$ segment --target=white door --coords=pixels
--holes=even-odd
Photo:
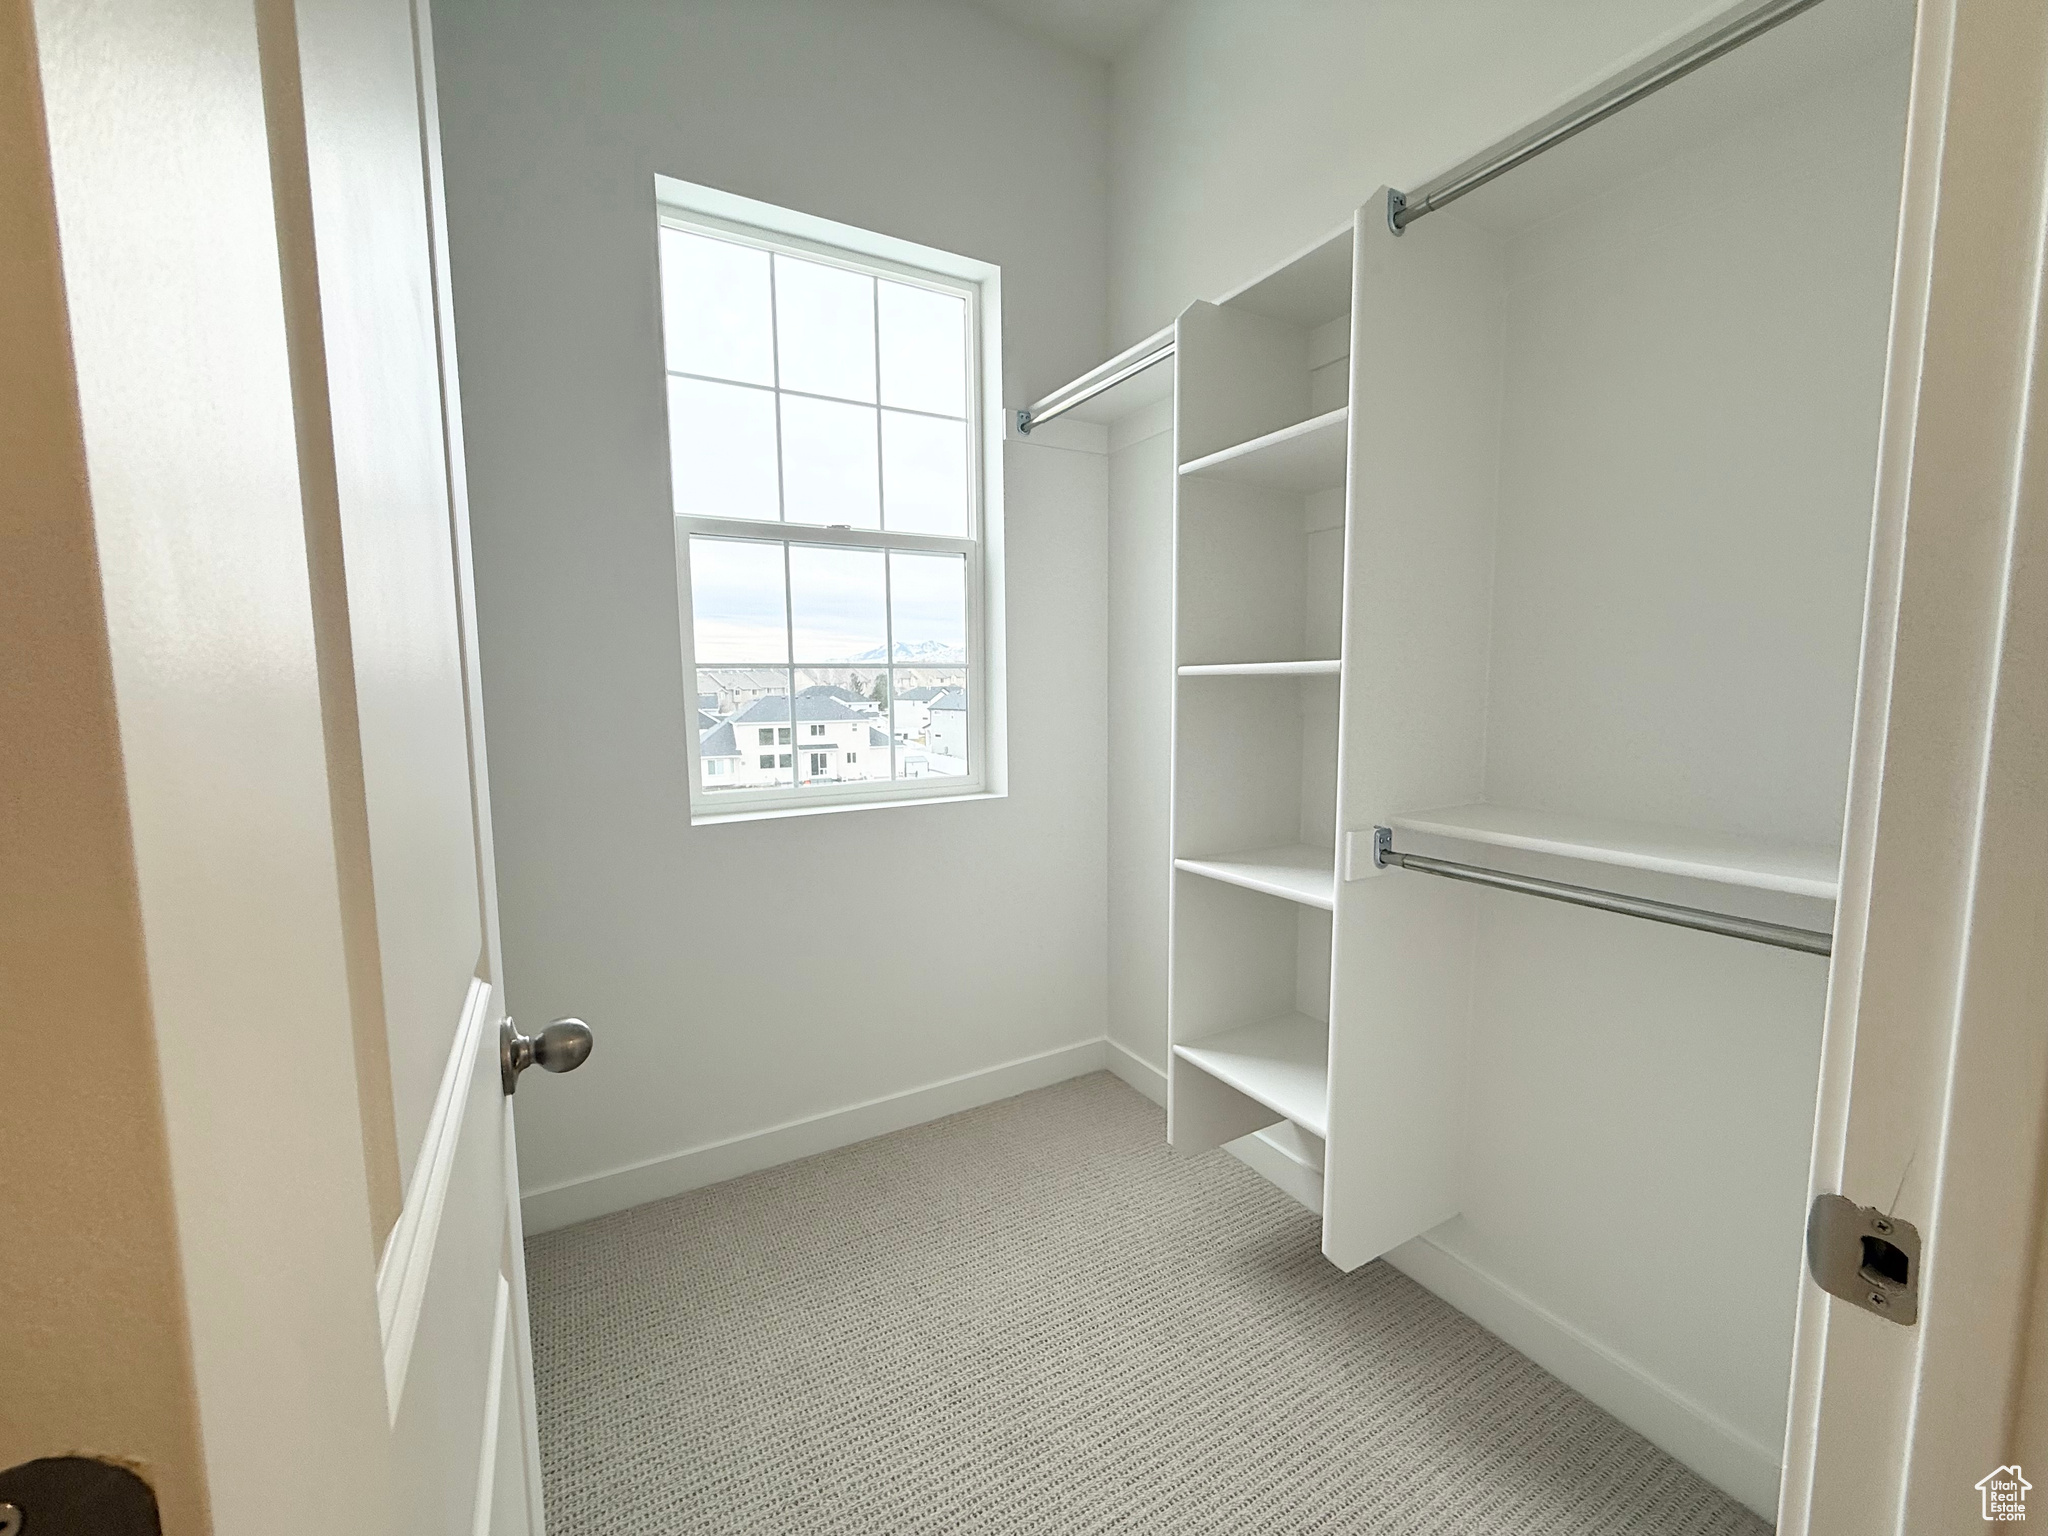
[[[1786,1536],[1913,1536],[2007,1523],[1983,1483],[2017,1463],[2036,1486],[2034,1520],[2048,1519],[2048,1235],[2040,1165],[2048,1114],[2048,613],[2048,356],[2041,330],[2048,174],[2048,10],[2037,0],[1922,0],[1908,137],[1898,282],[1880,466],[1871,604],[1864,649],[1812,1185],[1919,1232],[1918,1319],[1901,1323],[1880,1286],[1843,1300],[1803,1281],[1779,1525]],[[2005,1492],[2023,1494],[2022,1477],[2006,1471]]]
[[[279,177],[288,318],[295,354],[302,457],[309,495],[313,585],[356,1016],[360,1086],[369,1136],[391,1135],[389,1167],[370,1146],[373,1217],[381,1183],[391,1223],[376,1277],[392,1445],[392,1494],[402,1530],[536,1536],[543,1527],[512,1118],[500,1057],[506,1017],[499,952],[429,5],[423,0],[293,0],[290,52],[280,25],[265,40],[272,112],[291,113],[293,93],[275,87],[295,70],[305,149],[303,194]]]
[[[77,1020],[141,1023],[83,1082],[82,1107],[129,1083],[137,1134],[91,1151],[133,1173],[67,1198],[52,1175],[57,1228],[107,1234],[118,1194],[142,1234],[107,1276],[53,1276],[29,1335],[58,1335],[50,1295],[100,1286],[49,1359],[93,1361],[92,1325],[118,1332],[142,1303],[150,1326],[119,1348],[118,1390],[22,1365],[31,1418],[0,1411],[0,1445],[15,1457],[82,1451],[136,1466],[155,1485],[169,1532],[539,1536],[543,1526],[510,1098],[501,1077],[502,990],[427,0],[127,0],[109,7],[36,0],[0,29],[0,165],[30,236],[7,246],[11,315],[49,343],[28,386],[46,410],[5,460],[9,503],[92,543],[37,545],[87,575],[59,633],[46,622],[15,647],[9,679],[37,683],[69,637],[84,669],[45,692],[71,707],[51,739],[77,737],[113,808],[80,822],[119,830],[82,912],[113,926],[81,971],[143,968],[119,1013],[65,980],[54,994]],[[154,1261],[148,1285],[108,1289]],[[17,825],[56,824],[57,800]]]

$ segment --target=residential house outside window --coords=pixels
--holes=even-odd
[[[987,748],[991,680],[983,616],[991,609],[991,444],[1000,440],[987,339],[995,324],[995,269],[929,251],[933,266],[902,260],[894,242],[832,225],[844,245],[812,237],[817,222],[747,204],[771,223],[726,217],[736,198],[665,198],[659,209],[660,270],[671,467],[688,664],[694,671],[693,811],[706,815],[981,792],[991,787]]]

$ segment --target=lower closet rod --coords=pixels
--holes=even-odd
[[[1398,868],[1549,899],[1820,956],[1831,955],[1831,934],[1540,878],[1398,851],[1392,847],[1392,829],[1381,826],[1374,828],[1374,865],[1381,868]]]

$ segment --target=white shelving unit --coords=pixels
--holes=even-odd
[[[1828,968],[1825,957],[1431,876],[1429,856],[1746,919],[1753,928],[1823,928],[1834,903],[1866,575],[1913,17],[1902,0],[1816,8],[1395,234],[1383,189],[1343,229],[1216,303],[1193,303],[1173,325],[1174,387],[1112,430],[1112,551],[1144,549],[1144,571],[1112,618],[1112,651],[1143,656],[1112,710],[1133,722],[1115,758],[1154,774],[1163,713],[1168,787],[1117,781],[1124,805],[1147,797],[1149,835],[1128,876],[1112,826],[1112,904],[1150,924],[1164,854],[1168,1137],[1178,1152],[1230,1145],[1321,1212],[1323,1254],[1345,1270],[1385,1255],[1526,1350],[1549,1350],[1569,1316],[1591,1364],[1574,1384],[1598,1397],[1619,1359],[1697,1417],[1698,1457],[1672,1445],[1669,1414],[1623,1391],[1604,1405],[1763,1511],[1771,1508],[1781,1411]],[[1707,1210],[1728,1269],[1710,1315],[1686,1287],[1643,1286],[1629,1256],[1692,1251]],[[1801,188],[1798,221],[1756,220],[1758,185]],[[1156,994],[1112,981],[1121,1016],[1157,1020]],[[1418,864],[1384,871],[1370,857],[1378,825]]]
[[[1336,777],[1349,376],[1352,230],[1346,228],[1220,304],[1195,304],[1178,319],[1173,530],[1174,687],[1169,932],[1169,1136],[1178,1150],[1200,1150],[1289,1123],[1318,1148],[1326,1132],[1331,914],[1336,902]]]

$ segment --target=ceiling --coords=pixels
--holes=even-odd
[[[1004,18],[1020,28],[1105,62],[1115,58],[1171,0],[964,0],[973,7]]]

